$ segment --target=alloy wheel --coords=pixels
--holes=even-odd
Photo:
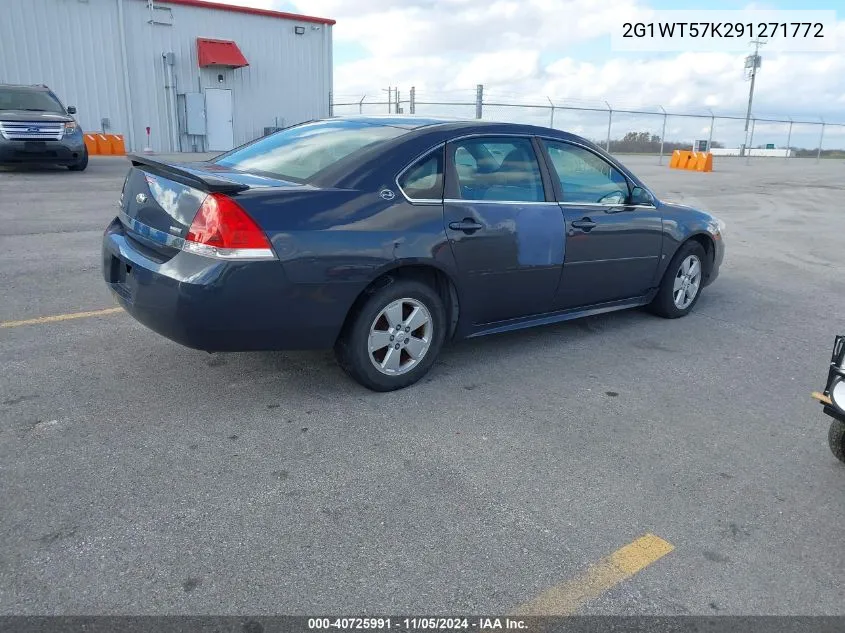
[[[418,300],[410,298],[402,298],[392,302],[380,312],[371,324],[368,340],[369,357],[374,366],[383,374],[394,376],[406,373],[418,365],[430,348],[433,337],[433,321],[429,310]]]
[[[683,310],[690,306],[696,297],[700,287],[702,268],[700,259],[695,255],[689,255],[683,261],[676,274],[672,290],[674,304],[678,309]]]

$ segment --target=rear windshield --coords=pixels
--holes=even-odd
[[[16,88],[0,87],[0,110],[9,110],[42,111],[54,113],[64,113],[63,107],[49,92],[37,90],[31,90]]]
[[[407,128],[379,124],[368,121],[344,120],[328,120],[304,124],[283,130],[219,157],[215,163],[241,171],[265,174],[274,177],[299,181],[306,181],[322,170],[360,150],[371,147],[408,132]]]

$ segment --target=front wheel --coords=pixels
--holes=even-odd
[[[698,242],[688,241],[680,247],[671,261],[665,273],[657,294],[649,308],[656,314],[665,318],[678,318],[689,313],[699,298],[704,276],[704,264],[706,255],[703,248]]]
[[[392,391],[406,387],[416,382],[428,372],[435,361],[445,338],[446,312],[442,299],[430,286],[415,280],[400,279],[375,291],[350,318],[335,347],[336,358],[343,369],[359,383],[375,391]]]
[[[845,464],[845,423],[839,420],[834,419],[831,424],[829,431],[828,438],[830,448],[836,458]]]
[[[67,166],[70,171],[83,171],[87,168],[89,160],[89,156],[87,150],[84,150],[82,157],[75,163]]]

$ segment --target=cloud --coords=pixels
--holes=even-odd
[[[414,85],[418,100],[473,102],[476,84],[484,84],[486,99],[502,102],[568,105],[580,103],[598,108],[635,108],[660,113],[659,105],[669,111],[744,116],[749,87],[743,76],[744,53],[665,53],[658,55],[611,52],[609,34],[626,20],[647,21],[655,16],[645,0],[388,0],[290,0],[299,12],[337,19],[333,34],[335,43],[353,43],[364,52],[364,57],[347,62],[337,57],[334,75],[335,94],[385,100],[381,89],[399,85],[403,98]],[[845,55],[834,53],[782,53],[763,50],[763,63],[756,87],[753,112],[758,116],[845,122],[841,107],[845,99]],[[566,115],[573,126],[599,134],[606,115],[570,112]],[[280,8],[282,3],[272,0],[228,0],[236,4]],[[677,122],[668,127],[698,135],[703,121],[691,120],[686,127]],[[474,110],[465,106],[440,109],[443,114],[472,117]],[[550,117],[547,111],[524,111],[520,117],[543,122]],[[839,21],[832,37],[845,42],[845,22]],[[660,133],[660,117],[652,117],[647,124]],[[499,110],[496,114],[505,118],[516,111]]]

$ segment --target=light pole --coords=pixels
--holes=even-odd
[[[711,115],[711,125],[709,131],[707,147],[707,151],[710,152],[712,148],[712,142],[713,132],[715,121],[715,116],[711,109],[707,108],[708,111]]]
[[[761,65],[761,57],[759,54],[759,48],[767,42],[758,39],[750,42],[756,46],[753,54],[746,57],[745,64],[746,79],[750,81],[750,86],[747,110],[745,122],[745,142],[743,145],[743,153],[747,150],[749,127],[757,70]]]

